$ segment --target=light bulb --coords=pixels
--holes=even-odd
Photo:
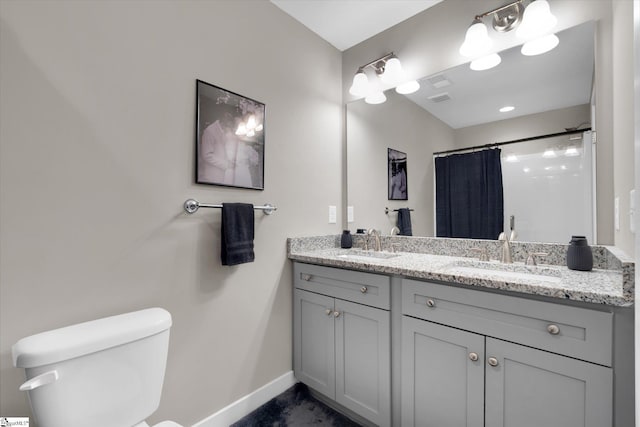
[[[420,89],[420,85],[416,80],[412,80],[412,81],[407,82],[400,85],[396,87],[396,92],[400,94],[410,94],[415,92]]]
[[[514,110],[515,108],[514,106],[508,105],[510,106],[505,106],[499,109],[499,112],[504,113],[509,112]]]
[[[470,69],[476,71],[481,71],[490,69],[500,64],[501,62],[501,58],[499,54],[495,53],[479,58],[475,60],[470,63]]]
[[[559,43],[559,38],[554,34],[550,34],[524,43],[521,49],[521,53],[526,56],[533,56],[542,54],[547,52],[555,48]]]
[[[480,56],[488,52],[491,48],[492,42],[488,35],[488,31],[486,25],[477,19],[467,30],[464,42],[459,49],[460,54],[466,57],[475,57]]]
[[[359,69],[355,76],[354,76],[352,85],[349,90],[350,94],[357,96],[366,96],[369,91],[369,84],[368,79],[366,75],[362,69]]]
[[[380,104],[385,102],[386,101],[386,97],[382,91],[378,91],[369,95],[365,98],[365,102],[369,104]]]
[[[548,33],[554,28],[557,23],[557,19],[550,11],[549,3],[545,0],[535,0],[527,6],[524,12],[522,21],[516,30],[516,35],[521,38],[533,38],[541,36]]]
[[[384,71],[380,76],[381,81],[386,84],[394,85],[399,83],[404,80],[404,73],[402,69],[402,65],[397,57],[393,56],[385,62]]]

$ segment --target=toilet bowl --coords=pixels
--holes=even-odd
[[[152,308],[86,322],[41,333],[21,339],[12,347],[13,365],[25,369],[26,381],[19,389],[28,393],[33,415],[41,427],[150,427],[144,420],[158,409],[159,405],[167,358],[170,329],[172,322],[170,313],[162,308]],[[164,421],[152,427],[183,427],[173,421]]]

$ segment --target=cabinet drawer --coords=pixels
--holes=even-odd
[[[390,306],[390,281],[389,277],[376,274],[298,263],[294,263],[294,287],[350,301],[388,310]]]
[[[403,279],[402,308],[403,314],[435,322],[572,357],[608,366],[612,365],[612,335],[613,313],[605,312],[503,295],[408,279]]]

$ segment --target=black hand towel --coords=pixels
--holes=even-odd
[[[397,225],[399,229],[399,235],[408,236],[412,236],[412,228],[409,208],[402,208],[398,210],[397,221]]]
[[[255,255],[253,250],[254,246],[253,242],[254,236],[254,208],[252,204],[234,203],[223,203],[222,211],[221,254],[222,265],[235,265],[254,261]]]

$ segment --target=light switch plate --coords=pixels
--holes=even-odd
[[[337,210],[336,206],[330,205],[329,208],[329,223],[331,224],[335,224],[337,221]]]
[[[354,207],[352,206],[348,206],[347,211],[347,219],[348,223],[353,223],[354,221]]]

